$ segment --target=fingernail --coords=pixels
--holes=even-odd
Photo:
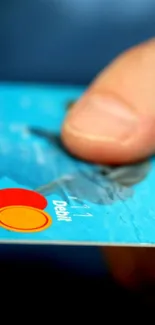
[[[133,135],[133,133],[137,126],[138,122],[138,115],[131,110],[127,105],[120,101],[112,97],[108,96],[93,95],[88,98],[84,98],[77,103],[70,112],[66,120],[65,127],[68,127],[69,131],[73,133],[78,133],[82,137],[91,137],[96,139],[111,140],[118,140],[127,139]]]

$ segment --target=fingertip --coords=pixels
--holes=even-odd
[[[155,150],[155,107],[154,102],[155,76],[154,72],[155,66],[154,54],[155,42],[153,39],[130,50],[123,54],[117,59],[99,75],[79,101],[73,106],[68,115],[63,126],[62,133],[62,139],[67,149],[73,154],[83,159],[97,163],[123,164],[135,162],[154,154]]]
[[[96,137],[90,134],[83,134],[70,126],[66,121],[62,129],[62,140],[65,146],[68,150],[70,152],[81,159],[95,163],[104,163],[113,165],[118,164],[125,164],[137,162],[150,156],[154,153],[155,149],[155,121],[154,117],[143,116],[139,118],[139,122],[137,128],[133,133],[130,138],[126,139],[119,139],[103,137]]]

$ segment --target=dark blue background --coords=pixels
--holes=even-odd
[[[129,47],[147,39],[155,36],[155,0],[25,0],[0,0],[0,79],[47,81],[53,82],[76,83],[87,84],[98,72],[118,54]]]

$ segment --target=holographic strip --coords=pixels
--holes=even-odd
[[[123,166],[107,166],[105,165],[99,166],[99,171],[101,175],[102,175],[111,181],[113,181],[119,183],[119,184],[124,186],[129,187],[143,180],[147,175],[150,169],[150,164],[149,160],[146,160],[139,163],[131,164]],[[59,135],[56,135],[49,131],[39,129],[31,128],[30,127],[29,131],[38,136],[44,137],[45,139],[59,147],[59,148],[64,149]]]
[[[150,162],[147,160],[142,162],[128,165],[122,166],[113,167],[109,166],[101,166],[100,168],[100,172],[110,180],[118,183],[125,186],[133,186],[133,185],[138,183],[144,179],[147,175],[150,169]]]

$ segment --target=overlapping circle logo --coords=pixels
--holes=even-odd
[[[9,188],[7,189],[0,189],[0,226],[8,230],[16,232],[31,233],[35,232],[42,231],[50,227],[52,223],[52,219],[50,215],[43,210],[47,207],[47,201],[44,196],[36,192],[30,190],[18,188]]]

